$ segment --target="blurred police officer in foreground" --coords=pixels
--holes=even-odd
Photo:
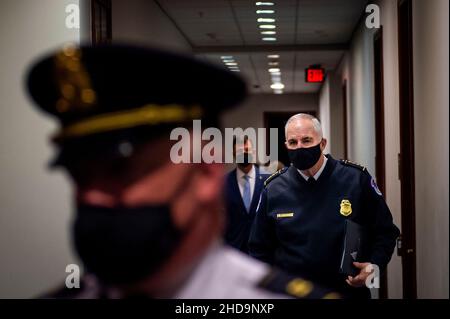
[[[251,227],[256,213],[256,209],[259,201],[264,182],[270,176],[260,172],[260,168],[254,164],[255,160],[255,152],[252,141],[246,136],[240,137],[233,139],[233,153],[236,163],[236,168],[227,174],[225,181],[225,204],[227,215],[227,224],[225,234],[225,240],[229,245],[238,249],[245,253],[248,253],[248,243]]]
[[[202,119],[204,127],[216,126],[219,114],[242,100],[246,93],[245,84],[234,74],[190,58],[152,49],[115,45],[92,47],[67,47],[38,61],[29,72],[28,85],[30,94],[40,109],[59,119],[61,129],[53,138],[59,153],[53,165],[64,167],[73,179],[75,206],[73,229],[74,246],[87,271],[80,289],[61,288],[45,297],[76,298],[167,297],[172,298],[274,298],[287,296],[286,292],[294,296],[317,298],[325,297],[327,292],[304,280],[286,275],[223,245],[220,240],[225,218],[221,212],[222,164],[174,164],[169,157],[171,146],[176,142],[169,139],[170,130],[175,127],[192,128],[192,119]]]
[[[370,271],[369,265],[376,264],[382,271],[386,268],[394,249],[399,230],[393,223],[391,214],[374,180],[364,167],[345,160],[338,161],[323,152],[327,141],[323,138],[320,122],[315,118],[306,114],[297,114],[290,118],[286,125],[286,144],[292,165],[275,173],[267,180],[261,197],[261,201],[250,236],[249,251],[252,256],[333,288],[350,298],[370,298],[370,291],[364,286]],[[348,220],[364,227],[364,244],[358,256],[353,254],[356,276],[349,276],[342,272],[341,265],[345,249],[344,245]]]

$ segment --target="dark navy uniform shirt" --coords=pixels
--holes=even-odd
[[[265,188],[262,193],[259,208],[252,229],[249,244],[250,255],[293,273],[297,273],[330,287],[347,290],[348,286],[345,282],[345,276],[339,273],[343,249],[346,219],[350,219],[359,224],[367,227],[366,253],[358,258],[360,262],[370,262],[379,266],[381,270],[385,268],[391,258],[399,232],[398,228],[393,224],[392,215],[374,181],[365,168],[347,161],[338,161],[327,155],[328,160],[324,169],[317,181],[312,185],[302,177],[293,165],[282,170],[267,180]]]

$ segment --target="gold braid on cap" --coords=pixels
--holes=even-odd
[[[172,123],[180,123],[189,120],[200,118],[202,114],[202,109],[199,105],[188,106],[176,104],[161,105],[153,104],[149,104],[134,109],[107,113],[90,117],[79,121],[64,127],[52,138],[56,142],[60,142],[67,138],[87,136],[92,134],[105,132],[134,127],[141,125],[152,125]],[[70,44],[65,46],[61,52],[57,53],[54,59],[55,67],[55,76],[60,93],[60,97],[56,102],[55,108],[58,113],[75,112],[95,106],[97,101],[97,96],[91,85],[91,80],[88,73],[82,64],[81,57],[82,54],[79,48]]]
[[[180,123],[189,120],[200,118],[202,114],[202,108],[197,105],[189,107],[177,104],[161,105],[153,104],[149,104],[135,109],[108,113],[91,117],[67,126],[63,128],[61,132],[54,137],[54,141],[58,142],[67,138],[87,136],[92,134],[105,132],[134,127],[141,125],[152,125],[172,123]]]
[[[93,106],[96,101],[96,92],[92,89],[90,78],[81,61],[81,50],[72,44],[68,44],[58,53],[56,55],[54,59],[55,67],[55,76],[60,94],[60,98],[56,102],[55,108],[58,113],[65,113],[72,110],[75,111]]]

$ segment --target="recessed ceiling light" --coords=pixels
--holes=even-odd
[[[279,64],[279,62],[268,62],[268,65],[271,66],[278,66]]]
[[[276,33],[276,31],[261,31],[261,34],[266,35],[275,35]]]
[[[231,56],[221,56],[221,59],[232,59],[235,57]]]
[[[265,41],[275,41],[278,39],[274,37],[263,37],[262,40]]]
[[[277,94],[281,94],[284,92],[281,90],[274,90],[274,93]]]
[[[234,62],[228,62],[224,64],[227,64],[225,65],[231,66],[235,66],[238,64]]]
[[[258,17],[257,22],[264,23],[272,23],[276,21],[274,18],[259,18]]]
[[[264,29],[274,29],[277,27],[274,25],[259,25],[259,28]]]
[[[223,59],[224,64],[225,63],[230,62],[235,62],[235,60],[233,59]]]
[[[272,6],[275,4],[272,2],[256,2],[256,4],[255,2],[256,6]]]
[[[279,68],[270,68],[267,70],[271,73],[275,73],[278,72],[276,73],[280,72],[280,69]]]
[[[276,11],[272,10],[257,10],[256,13],[259,14],[272,14]]]
[[[284,84],[280,83],[275,83],[270,86],[270,87],[275,90],[282,90],[284,88]]]
[[[268,55],[267,58],[272,59],[278,59],[279,57],[279,55]]]

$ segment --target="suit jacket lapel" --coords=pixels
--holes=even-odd
[[[259,169],[256,165],[255,168],[255,184],[254,188],[253,195],[250,207],[250,213],[254,212],[255,211],[259,200],[259,196],[263,187],[264,183],[264,181],[261,175],[260,174]]]
[[[231,186],[230,184],[231,189],[231,193],[234,197],[236,201],[240,205],[242,210],[245,211],[246,211],[242,196],[241,195],[238,183],[237,182],[237,169],[235,169],[232,171],[231,178]]]

